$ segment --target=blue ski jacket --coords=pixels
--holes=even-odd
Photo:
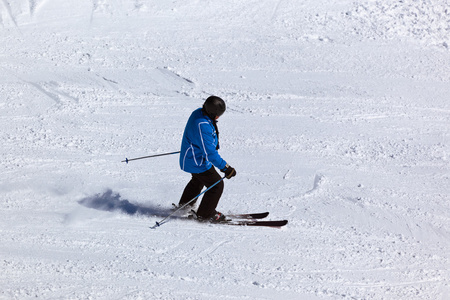
[[[186,125],[182,140],[179,162],[182,170],[194,174],[202,173],[210,169],[213,165],[220,170],[224,169],[227,163],[218,153],[218,136],[212,120],[207,116],[203,112],[201,107],[192,113]]]

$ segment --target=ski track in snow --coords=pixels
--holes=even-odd
[[[228,1],[153,2],[144,0],[40,1],[36,0],[0,1],[0,134],[1,150],[0,175],[0,299],[418,299],[450,299],[450,192],[449,188],[450,60],[447,6],[438,0],[301,2],[285,1]],[[225,213],[270,211],[269,219],[289,219],[289,224],[282,229],[250,228],[201,224],[176,217],[155,230],[148,229],[171,212],[171,202],[176,203],[190,177],[179,170],[177,155],[126,163],[122,159],[178,150],[187,116],[213,93],[227,100],[227,113],[220,119],[221,155],[238,170],[238,176],[225,182],[225,191],[218,209]]]
[[[2,23],[4,26],[3,20],[5,19],[4,15],[6,15],[13,24],[17,27],[17,23],[14,15],[12,12],[10,4],[7,0],[2,0],[3,7],[2,8],[2,18],[1,16]]]

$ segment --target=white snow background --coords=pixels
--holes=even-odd
[[[450,90],[450,0],[343,0],[319,1],[267,0],[229,1],[71,0],[1,0],[0,13],[0,299],[405,299],[450,300],[450,170],[449,166]],[[190,176],[179,169],[177,155],[123,163],[122,159],[178,151],[187,117],[212,93],[226,100],[228,108],[219,123],[222,156],[237,170],[237,177],[227,181],[218,210],[227,213],[270,211],[269,219],[288,219],[290,224],[281,229],[210,225],[175,219],[154,230],[150,229],[178,200]]]

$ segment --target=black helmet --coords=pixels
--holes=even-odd
[[[220,116],[225,112],[226,108],[225,102],[220,97],[214,96],[209,96],[204,103],[203,108],[205,112],[210,118],[214,120],[215,118]]]

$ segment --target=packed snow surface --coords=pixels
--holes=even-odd
[[[403,299],[450,300],[450,167],[449,163],[450,113],[450,6],[448,0],[337,0],[161,1],[139,0],[1,0],[0,13],[0,299]],[[179,150],[183,129],[190,114],[211,94],[224,98],[228,111],[220,118],[221,154],[237,171],[237,176],[225,182],[225,191],[218,208],[223,214],[270,211],[269,219],[287,219],[290,223],[281,229],[208,225],[176,218],[154,230],[149,228],[170,212],[172,202],[176,204],[190,176],[179,169],[177,154],[124,163],[124,159]]]

